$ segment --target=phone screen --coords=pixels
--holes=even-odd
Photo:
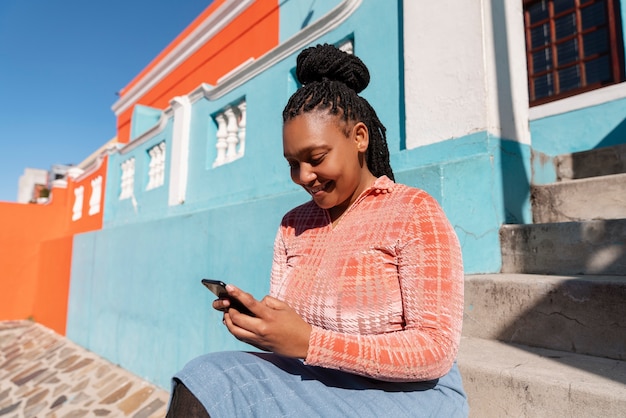
[[[202,279],[202,284],[219,298],[225,299],[229,299],[231,307],[244,314],[252,316],[256,316],[238,300],[229,296],[224,282],[217,280],[206,279]]]

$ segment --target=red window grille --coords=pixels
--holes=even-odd
[[[620,21],[619,0],[524,0],[524,13],[530,106],[541,104],[619,82],[624,81],[623,44]]]

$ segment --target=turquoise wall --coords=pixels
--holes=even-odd
[[[530,148],[517,142],[495,137],[485,132],[481,132],[392,155],[392,163],[398,182],[424,189],[436,198],[442,206],[455,229],[461,243],[465,271],[469,274],[499,272],[501,268],[499,229],[503,223],[532,223],[529,188],[530,180]]]
[[[202,277],[217,278],[240,286],[260,298],[268,292],[273,241],[282,213],[302,201],[300,193],[289,193],[282,196],[264,199],[145,222],[131,224],[75,236],[74,245],[67,336],[73,341],[165,388],[169,388],[169,378],[190,359],[208,351],[232,349],[251,349],[237,341],[225,331],[220,314],[209,306],[215,297],[199,283]]]
[[[130,139],[134,140],[158,122],[161,116],[162,110],[140,105],[136,105],[133,110],[131,121],[131,128]]]
[[[533,149],[546,157],[533,159],[533,184],[543,184],[556,181],[556,175],[551,157],[555,157],[559,155],[626,143],[626,99],[620,99],[593,106],[531,121],[530,126]]]
[[[335,7],[343,0],[299,0],[297,1],[290,1],[282,2],[281,7],[281,17],[288,16],[288,18],[281,18],[279,31],[280,43],[284,42],[305,27],[316,21]]]

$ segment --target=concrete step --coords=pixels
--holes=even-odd
[[[508,224],[500,227],[500,237],[502,257],[502,273],[553,274],[576,275],[592,274],[611,275],[626,275],[626,219],[611,219],[609,220],[596,220],[577,222],[566,222],[543,224],[518,225]]]
[[[590,355],[626,360],[626,276],[557,276],[514,274],[489,274],[485,275],[467,275],[465,281],[465,304],[463,330],[463,336],[481,338]]]
[[[508,417],[559,418],[567,417],[572,418],[624,418],[626,409],[626,362],[622,361],[512,344],[475,338],[463,337],[461,341],[458,362],[469,401],[471,418],[504,418]]]
[[[565,180],[570,179],[576,179],[615,174],[620,173],[626,173],[626,144],[622,144],[613,146],[600,148],[582,152],[562,155],[556,158],[556,162],[557,178]]]
[[[543,223],[577,221],[599,219],[615,219],[626,218],[626,174],[616,174],[575,180],[531,187],[531,194],[533,218],[534,223]]]

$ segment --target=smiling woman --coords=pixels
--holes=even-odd
[[[227,285],[228,294],[212,303],[214,308],[224,312],[224,324],[234,337],[268,353],[223,352],[205,355],[194,360],[175,376],[169,417],[198,416],[414,416],[467,417],[468,406],[455,360],[460,340],[463,306],[463,268],[458,238],[438,203],[425,191],[394,183],[384,129],[371,105],[358,94],[369,83],[369,72],[361,60],[328,44],[305,49],[298,57],[297,75],[303,86],[291,97],[283,113],[283,152],[291,170],[291,178],[311,195],[313,200],[291,210],[284,216],[275,239],[270,294],[259,301],[240,289]],[[245,315],[229,304],[233,298],[244,304],[255,316]]]
[[[285,122],[283,133],[283,142],[284,154],[290,166],[292,180],[303,187],[311,195],[318,206],[329,211],[332,221],[335,222],[365,189],[373,184],[376,179],[364,162],[364,157],[368,144],[367,126],[362,122],[337,122],[335,116],[329,114],[324,110],[316,110]],[[341,125],[352,125],[349,129]]]

